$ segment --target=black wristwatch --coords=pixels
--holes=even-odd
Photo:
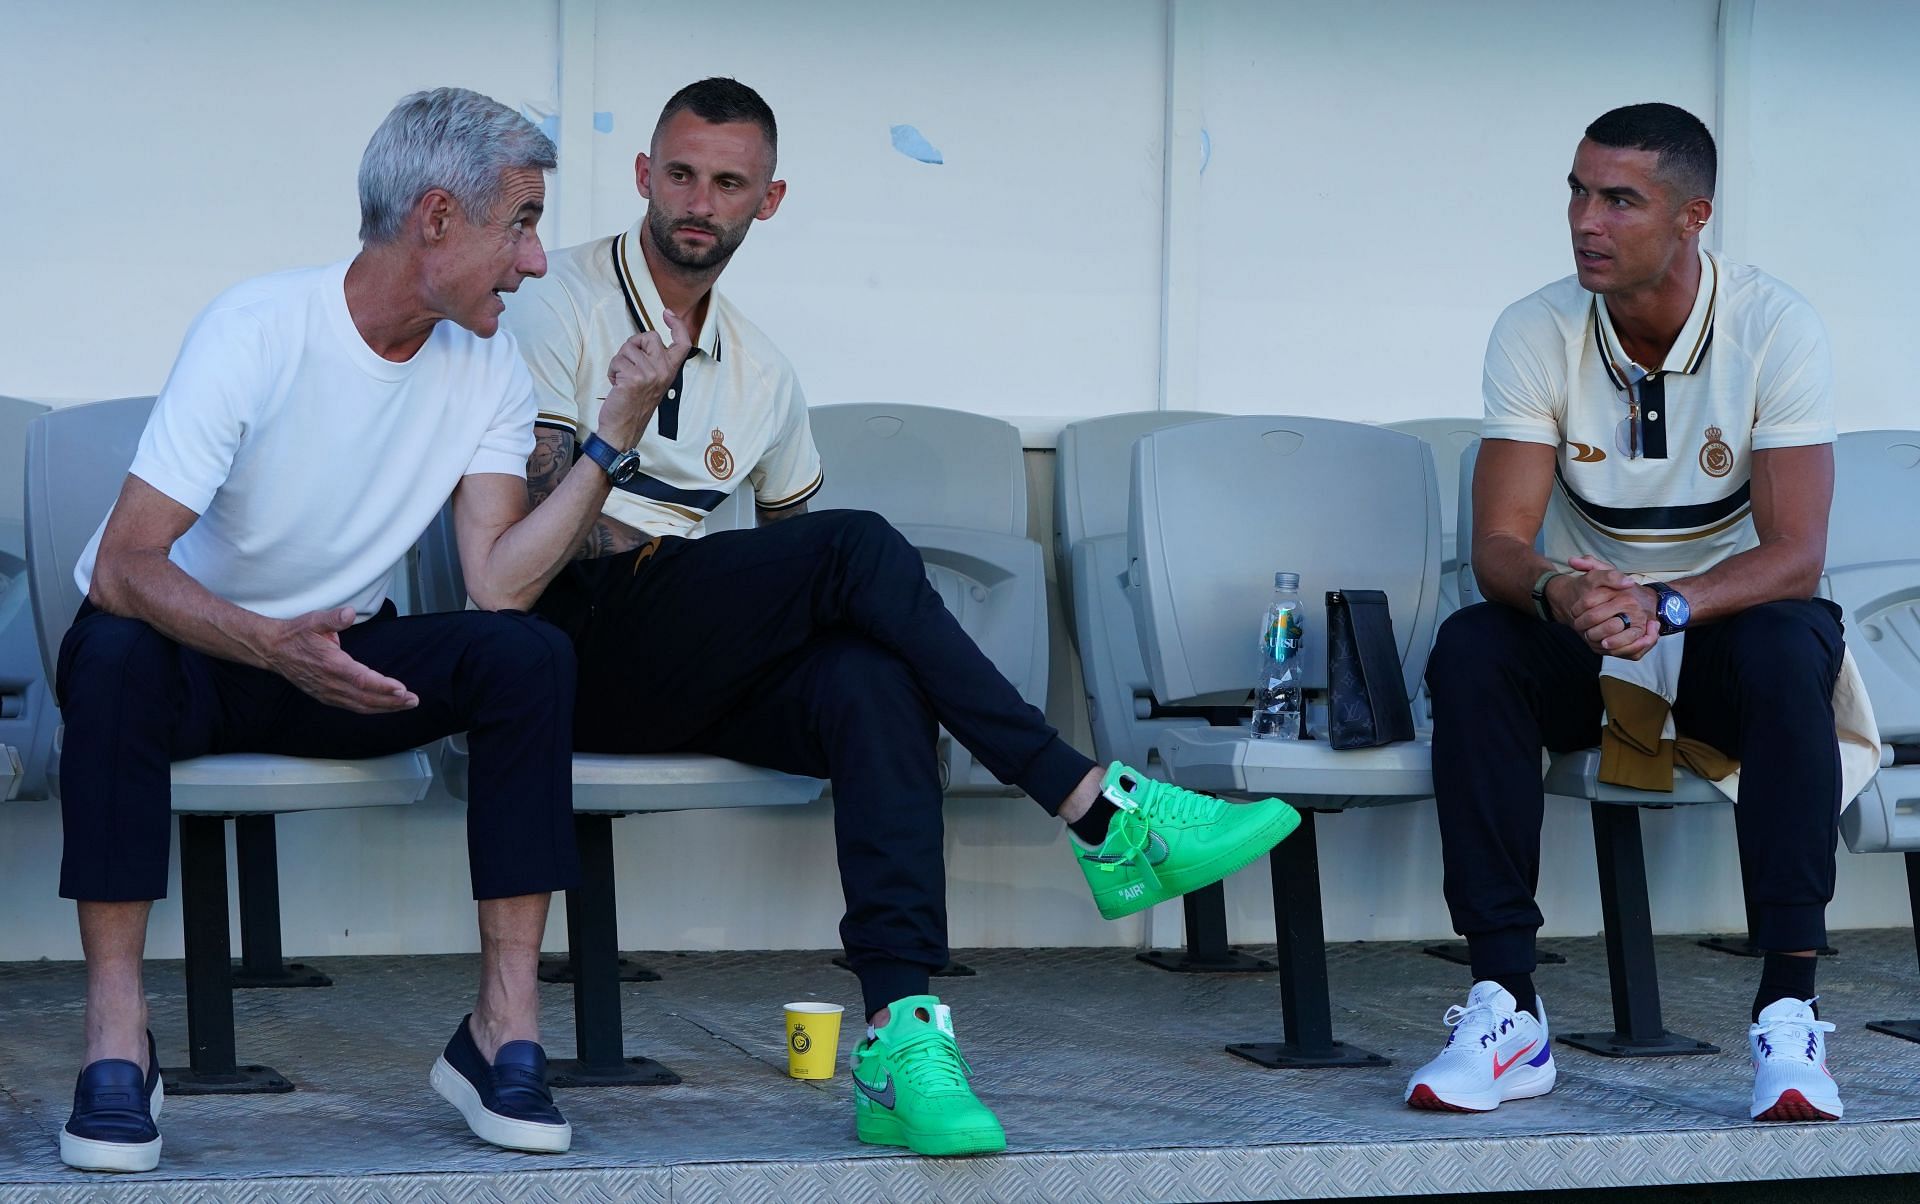
[[[594,433],[589,433],[580,447],[581,452],[602,468],[615,486],[623,486],[633,480],[640,473],[640,456],[636,449],[618,450]]]
[[[1690,604],[1683,594],[1663,582],[1651,582],[1647,585],[1657,594],[1656,611],[1659,621],[1660,634],[1664,636],[1678,633],[1685,630],[1690,619]]]

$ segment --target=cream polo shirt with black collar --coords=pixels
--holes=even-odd
[[[1758,544],[1750,507],[1753,452],[1834,441],[1832,360],[1824,327],[1809,303],[1791,288],[1755,268],[1726,262],[1701,250],[1701,281],[1691,313],[1662,365],[1651,371],[1633,362],[1621,347],[1603,297],[1587,292],[1571,275],[1507,307],[1493,329],[1485,361],[1483,436],[1558,447],[1554,484],[1542,527],[1544,555],[1563,567],[1573,555],[1595,555],[1627,571],[1664,579],[1694,574]]]
[[[789,361],[716,290],[690,356],[639,441],[640,473],[611,492],[602,512],[647,534],[698,537],[705,517],[744,482],[751,483],[757,507],[768,512],[804,504],[822,485],[820,459],[810,431],[806,403]],[[660,317],[663,307],[640,249],[643,227],[638,223],[627,232],[549,254],[547,274],[506,295],[505,324],[514,336],[535,382],[536,424],[564,428],[582,440],[593,428],[608,385],[607,369],[618,348],[640,330],[654,330],[670,341]]]

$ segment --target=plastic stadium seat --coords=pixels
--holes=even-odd
[[[1913,534],[1920,529],[1920,431],[1877,430],[1843,433],[1836,442],[1836,483],[1823,592],[1845,611],[1848,643],[1865,682],[1885,748],[1879,774],[1842,815],[1842,835],[1854,853],[1903,852],[1918,939],[1920,943],[1920,545]],[[1869,1028],[1920,1042],[1920,1020],[1890,1020],[1869,1024]]]
[[[1418,438],[1383,428],[1311,418],[1256,416],[1197,422],[1152,432],[1134,443],[1130,487],[1128,580],[1152,696],[1165,705],[1239,705],[1247,695],[1254,666],[1253,634],[1277,569],[1299,572],[1306,609],[1305,685],[1323,693],[1327,682],[1323,593],[1336,588],[1381,589],[1390,599],[1406,697],[1415,693],[1432,643],[1441,573],[1440,510],[1432,449]],[[1279,795],[1303,810],[1301,827],[1272,853],[1285,1031],[1283,1043],[1229,1046],[1230,1051],[1271,1066],[1381,1065],[1383,1058],[1332,1041],[1313,812],[1431,797],[1430,748],[1425,739],[1373,749],[1336,752],[1322,740],[1259,740],[1243,728],[1196,727],[1167,730],[1161,744],[1170,778],[1191,789],[1246,796]]]
[[[964,629],[1026,701],[1044,710],[1047,692],[1048,656],[1044,552],[1027,534],[1027,482],[1018,429],[988,416],[925,406],[862,403],[814,407],[810,413],[812,429],[823,463],[824,485],[810,502],[810,510],[863,509],[883,515],[921,552],[931,583]],[[973,761],[972,754],[942,729],[940,743],[942,780],[949,794],[1002,795],[1018,793]]]
[[[49,407],[9,396],[0,399],[0,473],[0,799],[38,800],[48,798],[47,772],[58,715],[41,668],[38,638],[33,622],[29,576],[26,570],[24,518],[24,452],[28,425]]]
[[[235,1063],[224,822],[235,817],[242,865],[242,920],[247,942],[269,943],[272,962],[279,963],[277,881],[271,816],[292,811],[409,804],[423,797],[431,782],[431,758],[422,750],[347,762],[246,754],[206,756],[174,764],[171,808],[178,817],[191,1067],[165,1071],[167,1090],[181,1094],[287,1091],[293,1084],[270,1068]],[[33,609],[45,677],[51,681],[60,643],[83,599],[72,574],[80,554],[120,491],[154,400],[144,396],[52,410],[35,418],[28,428],[25,492],[26,544]],[[58,738],[47,777],[58,795]]]
[[[1207,726],[1208,713],[1160,706],[1148,684],[1126,582],[1128,489],[1133,443],[1149,432],[1221,415],[1191,411],[1146,411],[1105,416],[1072,423],[1060,432],[1055,477],[1055,559],[1069,627],[1076,641],[1096,756],[1101,761],[1119,760],[1148,772],[1164,774],[1159,742],[1167,729]],[[1182,951],[1149,950],[1137,956],[1148,964],[1183,972],[1255,972],[1275,969],[1273,963],[1233,951],[1228,944],[1224,888],[1218,883],[1182,897],[1186,945]],[[1241,712],[1215,709],[1214,717]]]

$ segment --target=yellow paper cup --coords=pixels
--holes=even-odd
[[[800,1079],[830,1079],[835,1073],[841,1017],[844,1010],[840,1005],[812,1002],[795,1002],[785,1006],[787,1048],[790,1076]]]

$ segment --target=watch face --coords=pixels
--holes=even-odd
[[[1676,627],[1685,625],[1690,615],[1690,607],[1685,597],[1671,590],[1662,592],[1660,604],[1660,612],[1663,619],[1669,624]]]
[[[607,471],[610,479],[617,485],[624,485],[638,475],[640,467],[640,458],[636,451],[628,450],[616,456]]]

